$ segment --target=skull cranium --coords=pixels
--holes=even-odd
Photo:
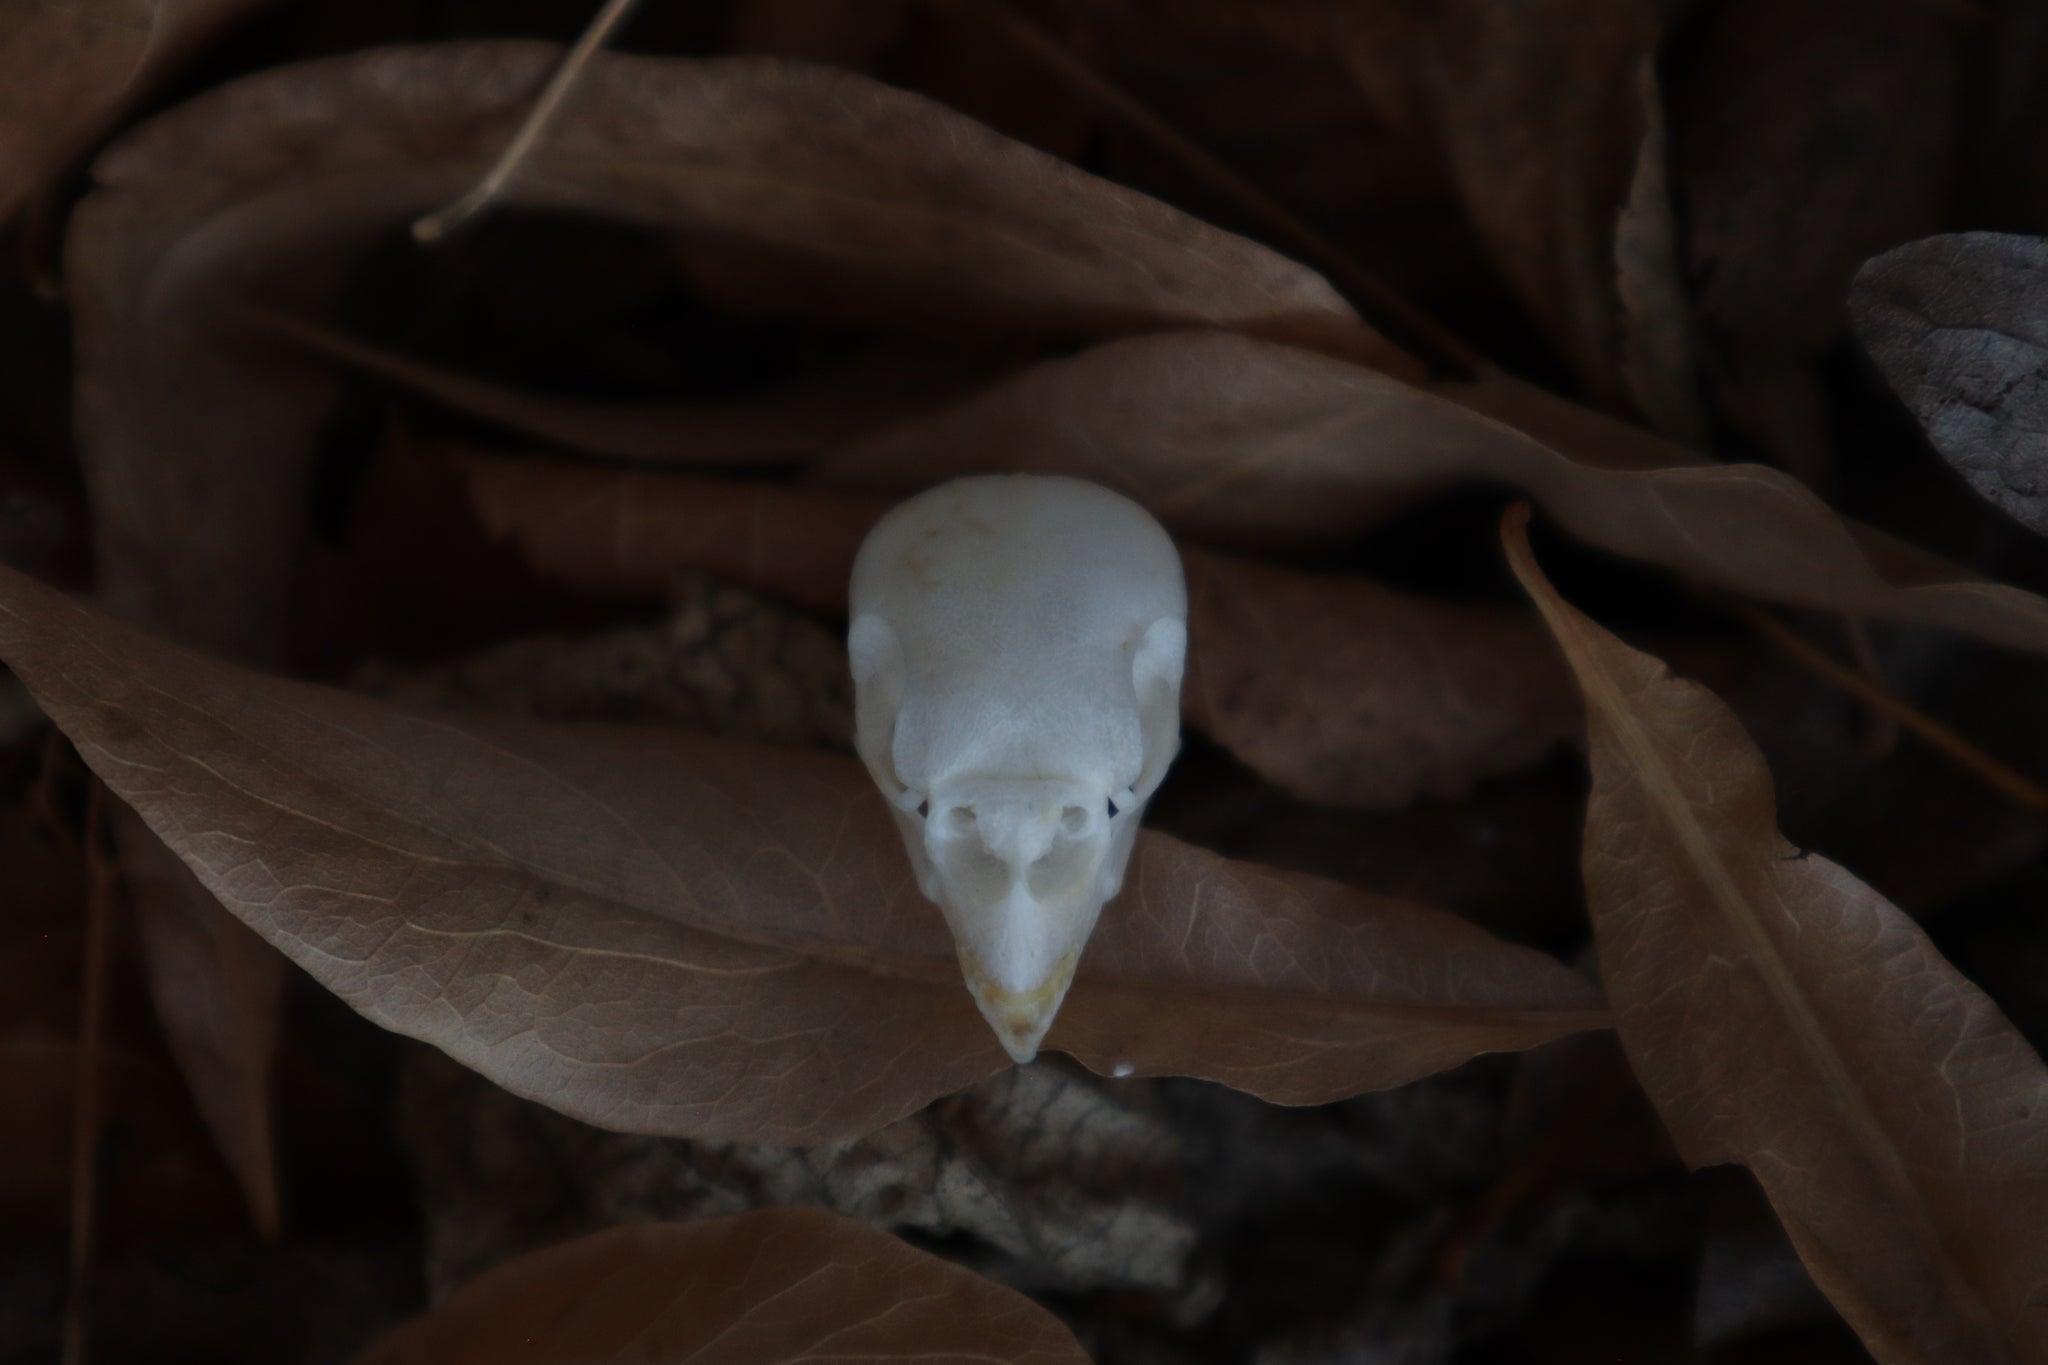
[[[1119,890],[1143,808],[1179,747],[1179,692],[1186,652],[1186,591],[1180,561],[1166,532],[1138,504],[1099,486],[1064,477],[1001,475],[964,478],[929,490],[888,513],[864,542],[853,569],[849,647],[856,688],[856,746],[895,814],[924,894],[939,904],[952,930],[968,986],[1005,1047],[1018,1062],[1030,1060],[1057,1012],[1102,906]]]

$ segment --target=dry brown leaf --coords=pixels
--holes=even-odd
[[[1828,479],[1832,438],[1814,364],[1847,327],[1843,301],[1856,267],[1879,250],[1942,228],[1958,168],[1967,38],[1976,19],[1969,7],[1914,0],[1731,0],[1702,9],[1667,63],[1673,181],[1689,212],[1689,262],[1718,401],[1738,427],[1777,463],[1819,485]]]
[[[1183,694],[1185,719],[1253,768],[1304,801],[1356,809],[1395,809],[1420,797],[1455,798],[1482,779],[1530,767],[1578,729],[1576,696],[1539,624],[1520,611],[1420,599],[1356,579],[1317,576],[1187,551],[1192,646]]]
[[[1576,708],[1570,686],[1536,624],[1517,613],[1431,601],[1351,579],[1306,574],[1188,550],[1192,659],[1183,717],[1274,783],[1307,800],[1357,809],[1397,808],[1422,795],[1458,796],[1478,780],[1527,766],[1576,729]],[[843,613],[854,550],[887,504],[874,500],[668,474],[623,473],[558,462],[471,456],[465,462],[481,520],[495,533],[515,540],[537,572],[592,591],[655,596],[681,568],[701,569],[812,607]]]
[[[324,318],[362,251],[468,186],[524,114],[559,53],[539,43],[483,43],[388,49],[267,71],[203,95],[127,136],[96,165],[103,188],[79,207],[69,245],[79,355],[78,426],[88,481],[98,502],[102,586],[118,608],[214,647],[249,656],[276,637],[296,547],[309,450],[336,383],[323,367],[237,332],[248,306]],[[1372,338],[1321,278],[1273,253],[1010,141],[931,102],[853,74],[762,59],[676,60],[607,55],[592,64],[569,107],[508,190],[507,204],[590,213],[671,233],[688,243],[697,282],[741,310],[895,324],[936,317],[981,329],[1026,328],[1081,337],[1170,324],[1309,330],[1372,351]]]
[[[1859,339],[1893,390],[1920,421],[1934,447],[1984,497],[2036,532],[2048,536],[2048,240],[1987,232],[1936,236],[1900,246],[1864,264],[1850,292],[1850,311]]]
[[[480,520],[492,535],[512,540],[539,574],[596,592],[661,597],[677,573],[697,568],[808,608],[844,614],[853,558],[869,529],[890,505],[884,500],[667,472],[621,471],[562,461],[457,452]]]
[[[1127,338],[1033,369],[947,411],[822,461],[818,476],[836,486],[904,491],[959,474],[999,470],[1070,473],[1115,487],[1142,502],[1176,530],[1203,540],[1255,544],[1338,543],[1392,507],[1455,482],[1500,482],[1524,489],[1579,538],[1601,548],[1675,571],[1700,583],[1768,601],[1952,628],[2016,649],[2048,652],[2048,601],[2014,587],[1975,580],[1964,571],[1843,519],[1798,481],[1763,465],[1711,463],[1669,442],[1500,374],[1420,389],[1383,374],[1252,338],[1218,333]]]
[[[834,488],[902,493],[960,474],[1001,471],[1067,473],[1116,488],[1144,504],[1177,532],[1214,543],[1249,547],[1339,543],[1423,493],[1469,475],[1457,465],[1456,443],[1472,444],[1475,426],[1407,385],[1379,374],[1293,350],[1219,333],[1183,333],[1112,341],[1071,357],[1043,362],[962,402],[829,455],[812,466],[813,481]]]
[[[513,1090],[605,1127],[798,1144],[865,1132],[999,1069],[1002,1056],[976,1020],[940,916],[918,894],[889,817],[854,759],[660,730],[470,722],[408,714],[359,697],[254,674],[156,642],[8,570],[0,574],[0,654],[105,779],[240,917],[378,1024],[428,1040]],[[1501,943],[1463,920],[1313,878],[1226,860],[1155,833],[1142,839],[1122,897],[1105,915],[1050,1045],[1105,1073],[1200,1075],[1285,1103],[1314,1103],[1414,1079],[1484,1051],[1522,1048],[1603,1022],[1596,991],[1550,957]]]
[[[0,8],[0,222],[7,220],[25,199],[105,133],[138,94],[222,26],[262,0],[11,0]]]
[[[797,1365],[801,1362],[1003,1361],[1018,1365],[1087,1365],[1087,1358],[1064,1324],[1023,1296],[851,1219],[815,1210],[779,1208],[699,1223],[659,1223],[611,1229],[522,1257],[484,1274],[438,1308],[393,1333],[356,1358],[355,1365],[496,1365],[515,1360],[532,1365]]]
[[[1937,1365],[2048,1360],[2048,1069],[1996,1007],[1936,951],[1909,918],[1837,864],[1794,848],[1778,832],[1770,773],[1731,711],[1703,687],[1672,678],[1658,660],[1627,647],[1562,601],[1540,575],[1518,520],[1505,531],[1511,562],[1569,659],[1587,699],[1594,785],[1588,811],[1583,865],[1602,966],[1631,1063],[1690,1164],[1744,1163],[1757,1175],[1815,1280],[1882,1362]]]

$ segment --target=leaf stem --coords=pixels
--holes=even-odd
[[[528,115],[485,176],[464,195],[439,210],[415,220],[412,229],[413,238],[423,244],[436,243],[496,201],[552,123],[592,59],[635,8],[639,0],[608,0],[583,32],[538,97]]]
[[[1859,670],[1841,663],[1765,611],[1746,603],[1728,602],[1723,605],[1793,659],[1841,689],[1860,699],[1885,718],[1898,724],[2001,793],[2039,814],[2048,815],[2048,789],[2019,773],[1949,727],[1918,710]]]
[[[97,1152],[101,1119],[100,1059],[104,1028],[109,926],[116,874],[103,846],[104,786],[95,779],[91,785],[84,840],[84,855],[88,872],[87,917],[81,968],[81,1013],[74,1097],[71,1173],[69,1272],[62,1332],[63,1365],[82,1365],[86,1358],[88,1291],[96,1217]]]

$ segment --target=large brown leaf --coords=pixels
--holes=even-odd
[[[0,7],[0,223],[9,218],[22,201],[102,135],[137,95],[222,25],[262,0],[70,0],[66,3],[12,0]]]
[[[697,1223],[658,1223],[610,1229],[519,1258],[483,1274],[442,1306],[401,1328],[356,1358],[355,1365],[496,1365],[515,1360],[531,1365],[797,1365],[801,1362],[1003,1361],[1016,1365],[1087,1365],[1087,1358],[1064,1324],[1024,1296],[849,1218],[809,1209],[775,1209]]]
[[[1066,473],[1111,486],[1141,502],[1176,531],[1216,543],[1251,546],[1339,542],[1424,492],[1468,476],[1460,450],[1486,438],[1453,407],[1380,373],[1320,359],[1297,350],[1214,333],[1185,333],[1113,341],[1068,358],[1043,362],[956,405],[833,453],[811,467],[815,482],[836,488],[903,492],[961,474],[999,471]]]
[[[865,1132],[998,1069],[1002,1058],[975,1017],[940,916],[918,894],[889,817],[855,760],[664,730],[472,722],[410,714],[357,696],[261,676],[156,642],[10,571],[0,572],[0,654],[106,780],[238,915],[378,1024],[430,1040],[515,1091],[606,1127],[799,1144]],[[1550,957],[1501,943],[1463,920],[1305,876],[1230,861],[1155,834],[1142,839],[1120,900],[1107,911],[1050,1045],[1103,1072],[1205,1076],[1286,1103],[1313,1103],[1406,1081],[1485,1051],[1525,1047],[1603,1022],[1596,991]]]
[[[1184,718],[1271,781],[1306,800],[1357,809],[1399,808],[1421,795],[1456,796],[1484,778],[1526,767],[1577,729],[1571,688],[1536,624],[1518,613],[1429,600],[1354,579],[1302,573],[1187,549],[1193,658],[1182,695]],[[465,461],[482,520],[493,532],[513,539],[541,575],[609,594],[657,596],[680,568],[704,569],[811,607],[843,613],[853,554],[884,504],[877,500],[679,475],[606,470],[555,461],[471,457]]]
[[[1148,506],[1170,526],[1201,539],[1257,544],[1340,541],[1394,505],[1456,482],[1501,482],[1524,489],[1581,540],[1724,590],[1799,606],[1950,627],[2017,649],[2048,652],[2048,602],[2020,589],[1971,579],[1962,569],[1900,546],[1837,515],[1799,481],[1763,465],[1711,463],[1655,437],[1501,375],[1420,389],[1376,372],[1256,339],[1220,333],[1128,338],[1037,367],[945,412],[857,445],[820,463],[818,478],[848,488],[905,490],[963,473],[1002,469],[1070,473],[1116,487]]]
[[[1575,670],[1587,701],[1594,783],[1587,814],[1584,868],[1601,961],[1629,1059],[1689,1163],[1743,1162],[1756,1174],[1817,1282],[1881,1361],[1939,1365],[2048,1358],[2048,1069],[1996,1007],[1938,953],[1908,917],[1834,862],[1793,848],[1777,830],[1771,776],[1732,712],[1703,687],[1671,678],[1659,660],[1627,647],[1562,601],[1543,579],[1517,521],[1507,531],[1510,558]]]
[[[209,92],[124,138],[95,167],[103,187],[79,207],[69,245],[79,353],[78,426],[88,481],[98,502],[102,584],[117,607],[243,655],[267,649],[283,611],[311,446],[335,382],[322,365],[247,333],[248,305],[323,318],[362,252],[467,186],[509,135],[558,57],[556,48],[524,42],[388,49],[273,70]],[[1372,338],[1320,277],[1260,247],[1012,142],[927,100],[849,73],[760,59],[664,60],[602,56],[508,193],[509,204],[592,214],[676,235],[698,286],[738,310],[894,324],[923,319],[1087,337],[1162,325],[1214,325],[1311,331],[1372,350]]]
[[[1900,246],[1867,262],[1855,277],[1849,305],[1859,339],[1889,384],[1924,427],[1932,444],[1981,495],[2039,534],[2048,535],[2048,240],[1987,232],[1936,236]]]

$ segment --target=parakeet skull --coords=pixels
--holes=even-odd
[[[853,569],[849,647],[856,688],[856,746],[895,814],[924,894],[940,906],[953,933],[966,980],[983,1013],[1015,1060],[1029,1061],[1052,1022],[1102,907],[1119,890],[1142,811],[1179,747],[1179,692],[1186,652],[1186,590],[1179,558],[1166,532],[1138,504],[1099,486],[1064,477],[1001,475],[965,478],[929,490],[889,512],[866,538]]]

